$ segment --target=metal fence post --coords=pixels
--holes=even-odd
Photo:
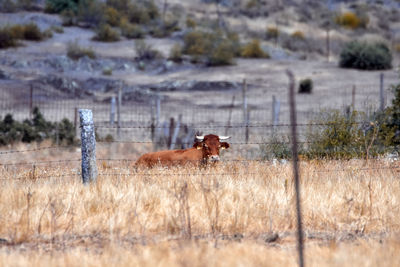
[[[296,193],[296,199],[297,221],[297,239],[298,243],[299,265],[300,267],[304,267],[304,251],[303,238],[301,206],[300,193],[300,181],[298,161],[297,135],[296,128],[297,121],[296,114],[295,91],[294,75],[291,71],[287,70],[287,74],[290,82],[289,87],[290,118],[291,122],[292,146],[293,168]]]
[[[29,102],[30,100],[29,105],[29,118],[32,119],[33,109],[33,89],[34,91],[32,84],[30,86],[30,98]]]
[[[176,144],[177,138],[180,130],[182,118],[182,114],[179,114],[178,119],[175,126],[171,140],[170,148],[169,148],[170,150],[174,149],[174,148]]]
[[[95,134],[92,111],[88,109],[79,109],[80,124],[81,130],[81,135],[82,167],[82,179],[84,184],[96,181],[98,172],[97,173],[96,156],[96,145]]]
[[[381,73],[380,76],[380,111],[383,111],[385,107],[385,103],[384,86],[384,73]]]
[[[118,96],[117,113],[117,135],[120,140],[121,137],[121,128],[120,130],[121,124],[121,116],[122,98],[122,87],[120,87],[118,91]]]
[[[111,99],[110,106],[111,104],[110,109],[110,125],[113,126],[114,126],[115,118],[115,112],[116,100],[115,96],[112,96]]]

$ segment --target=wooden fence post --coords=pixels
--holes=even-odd
[[[78,109],[76,106],[74,109],[74,123],[75,137],[78,137],[79,135],[78,128],[79,130],[78,123],[78,119],[79,115],[78,113]]]
[[[299,264],[300,267],[304,267],[304,253],[303,234],[302,225],[301,202],[300,183],[299,166],[298,162],[297,133],[297,119],[296,112],[294,76],[291,71],[287,70],[287,74],[289,78],[289,93],[290,115],[291,126],[292,142],[292,151],[293,169],[296,198],[297,224],[297,240],[298,244]]]
[[[230,107],[228,117],[227,127],[225,129],[225,135],[228,135],[228,131],[231,127],[231,122],[233,109],[234,107],[235,97],[233,94],[232,99],[232,101]]]
[[[88,109],[79,109],[80,124],[81,130],[81,136],[82,168],[82,179],[84,184],[88,184],[90,182],[94,182],[97,180],[97,176],[98,172],[97,173],[96,156],[96,145],[95,134],[92,111]]]

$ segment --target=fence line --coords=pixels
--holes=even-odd
[[[223,128],[265,128],[286,127],[292,127],[292,124],[262,124],[240,125],[214,125],[206,124],[208,125],[190,124],[180,125],[174,127],[180,128],[191,127],[204,129]],[[154,126],[150,125],[144,126],[126,126],[100,125],[94,127],[97,129],[119,129],[117,128],[124,129],[144,129],[165,128],[162,126]],[[349,124],[353,125],[362,124],[367,124],[371,121],[359,121],[357,122],[333,123],[299,123],[295,125],[296,127],[313,126],[325,126],[340,125],[344,124],[348,125]]]
[[[57,145],[58,146],[54,146],[42,147],[29,149],[23,150],[16,150],[0,151],[0,155],[8,154],[19,153],[33,152],[45,150],[60,149],[74,148],[78,148],[78,146],[72,145],[61,146]]]

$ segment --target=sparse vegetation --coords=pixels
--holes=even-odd
[[[80,46],[77,41],[73,41],[75,42],[69,42],[67,45],[67,56],[72,59],[77,60],[82,57],[86,56],[92,59],[96,58],[96,55],[93,49],[91,48],[85,48]]]
[[[263,50],[260,45],[260,41],[256,39],[254,40],[253,40],[247,44],[242,48],[241,56],[247,58],[269,58],[269,54],[264,51]]]
[[[42,32],[37,25],[33,23],[23,25],[17,24],[11,26],[7,26],[0,28],[0,48],[6,48],[13,47],[18,45],[18,40],[40,41],[44,39],[52,37],[52,33],[50,29],[46,30],[47,31]]]
[[[161,57],[161,56],[160,52],[154,49],[153,48],[150,44],[147,43],[143,40],[136,40],[135,43],[136,58],[141,61],[146,60],[153,60]]]
[[[355,41],[353,41],[346,44],[340,54],[340,59],[339,66],[345,68],[352,68],[366,70],[377,70],[390,69],[392,66],[392,55],[390,50],[386,44],[381,42],[375,43],[370,43]]]
[[[191,55],[193,62],[202,62],[212,66],[225,65],[229,65],[234,63],[233,59],[237,55],[238,51],[239,44],[238,35],[230,33],[225,33],[221,31],[210,32],[194,31],[189,31],[184,37],[183,53],[186,54]]]
[[[182,49],[181,45],[177,44],[175,44],[171,49],[169,57],[169,59],[175,62],[182,62]]]
[[[92,38],[97,41],[108,42],[115,42],[120,40],[120,36],[118,32],[119,31],[114,30],[112,27],[107,24],[102,24],[97,30],[96,35]]]
[[[145,35],[145,34],[140,25],[129,23],[126,19],[122,19],[121,22],[120,29],[121,27],[121,34],[127,38],[130,39],[139,39],[144,37]]]

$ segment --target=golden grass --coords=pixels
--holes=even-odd
[[[297,260],[295,237],[295,203],[291,164],[277,164],[250,162],[226,163],[211,169],[184,168],[137,170],[132,167],[132,163],[114,162],[99,163],[98,183],[88,186],[82,185],[79,176],[79,162],[49,166],[36,166],[33,174],[32,166],[0,166],[0,262],[1,266],[180,266],[294,266]],[[306,264],[312,266],[395,266],[400,264],[400,181],[396,166],[382,161],[355,161],[301,162],[303,218],[306,246]],[[280,236],[277,241],[265,242],[274,232]]]

